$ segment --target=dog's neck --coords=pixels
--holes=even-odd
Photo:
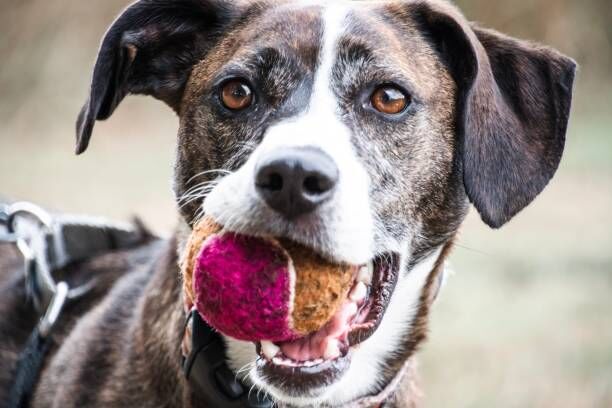
[[[147,284],[138,314],[140,319],[133,338],[135,348],[143,351],[138,354],[142,360],[134,363],[138,368],[153,374],[148,376],[151,382],[147,388],[159,393],[160,400],[167,401],[169,406],[197,407],[181,369],[181,343],[184,332],[185,315],[179,265],[180,257],[190,229],[184,224],[177,231],[171,240],[164,254],[157,260],[152,277]],[[415,365],[411,357],[406,364],[401,376],[397,375],[395,381],[389,382],[389,386],[382,391],[380,395],[364,395],[362,399],[353,403],[350,407],[364,407],[377,406],[382,398],[386,401],[386,407],[390,406],[411,408],[417,406],[420,395],[415,381],[416,375]]]
[[[154,263],[152,274],[144,290],[143,296],[138,306],[136,317],[138,321],[132,337],[133,348],[139,352],[131,356],[140,360],[129,364],[135,369],[149,374],[139,378],[146,378],[152,383],[141,385],[155,393],[159,393],[154,400],[164,401],[166,406],[174,406],[191,407],[190,396],[187,385],[181,370],[181,359],[180,344],[185,321],[182,299],[180,275],[176,250],[177,238],[176,233],[169,241],[163,253]]]

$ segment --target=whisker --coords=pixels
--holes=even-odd
[[[212,180],[208,180],[197,184],[190,188],[181,195],[177,201],[180,209],[181,209],[197,200],[201,200],[203,201],[218,184],[221,181],[222,177],[217,178]],[[214,172],[224,172],[227,174],[231,173],[226,170],[214,170]],[[212,171],[201,172],[200,174],[206,173]]]
[[[216,185],[214,186],[210,186],[206,188],[203,188],[185,195],[181,196],[178,201],[179,205],[184,204],[187,202],[190,202],[198,198],[204,198],[213,190]]]
[[[492,256],[492,254],[485,251],[484,251],[461,244],[457,242],[455,242],[454,245],[462,249],[468,250],[476,253],[488,256]]]
[[[189,179],[187,180],[186,184],[187,184],[197,177],[205,175],[210,174],[218,173],[227,174],[231,173],[231,171],[224,169],[210,169],[198,173],[194,175]]]
[[[185,191],[184,195],[189,194],[200,189],[205,188],[216,185],[219,183],[220,179],[216,179],[214,180],[206,181],[195,185]]]

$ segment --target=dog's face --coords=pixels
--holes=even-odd
[[[472,201],[487,224],[498,228],[532,200],[552,177],[562,153],[574,70],[573,62],[553,51],[523,43],[471,26],[452,6],[436,2],[257,2],[239,4],[181,0],[164,2],[140,1],[127,10],[107,33],[95,70],[91,96],[78,121],[79,151],[85,150],[95,119],[106,119],[127,93],[148,93],[168,103],[180,116],[175,189],[183,218],[189,226],[206,213],[226,229],[248,235],[267,235],[291,239],[334,261],[363,265],[359,278],[370,287],[360,299],[371,311],[345,325],[342,344],[299,352],[308,358],[291,358],[290,345],[245,343],[227,337],[230,362],[236,370],[245,368],[248,378],[277,399],[300,405],[346,402],[379,389],[394,376],[424,336],[426,314],[443,247],[448,247]]]

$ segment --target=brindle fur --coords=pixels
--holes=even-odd
[[[426,338],[428,311],[437,278],[471,200],[487,224],[498,228],[532,200],[542,190],[557,168],[563,149],[576,64],[554,50],[516,40],[470,24],[455,7],[445,2],[404,0],[365,4],[349,14],[349,30],[341,37],[331,86],[340,103],[343,119],[352,130],[355,151],[372,180],[371,199],[379,244],[389,237],[399,241],[413,234],[407,253],[413,254],[401,275],[407,275],[414,264],[440,246],[444,248],[424,288],[416,318],[395,360],[389,360],[382,375],[389,381]],[[77,128],[78,152],[86,150],[95,121],[108,118],[125,95],[135,92],[160,98],[180,115],[174,185],[177,199],[199,182],[214,180],[214,175],[200,173],[209,169],[236,169],[243,163],[271,125],[306,110],[320,53],[321,6],[254,0],[236,4],[211,0],[143,0],[134,5],[110,28],[101,47],[89,100],[80,115]],[[169,242],[153,241],[133,251],[105,255],[67,269],[68,276],[96,274],[104,277],[93,296],[69,309],[36,389],[33,407],[109,406],[168,407],[196,407],[179,367],[184,312],[176,253],[186,233],[179,233]],[[35,312],[24,303],[23,281],[16,252],[0,246],[0,334],[0,400],[5,400],[17,354],[36,320]],[[398,81],[412,93],[413,104],[403,120],[386,120],[362,106],[364,92],[382,80]],[[264,99],[257,109],[230,116],[214,97],[217,86],[235,70],[246,72],[257,81],[257,96]],[[398,407],[412,407],[419,401],[412,370],[390,403]],[[198,213],[199,202],[181,207],[181,226],[192,225]]]

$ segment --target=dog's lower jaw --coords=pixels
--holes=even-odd
[[[420,395],[416,386],[416,375],[412,355],[425,336],[427,314],[435,289],[437,278],[442,271],[444,261],[451,247],[450,243],[435,250],[425,259],[413,267],[410,271],[406,271],[406,253],[402,257],[402,274],[392,297],[380,326],[369,339],[358,345],[353,351],[349,369],[336,382],[325,387],[293,393],[272,384],[258,372],[254,362],[257,356],[253,343],[226,338],[230,366],[244,378],[272,396],[281,405],[302,407],[315,406],[339,406],[378,393],[395,378],[406,364],[406,369],[400,384],[390,398],[397,407],[416,407]]]

